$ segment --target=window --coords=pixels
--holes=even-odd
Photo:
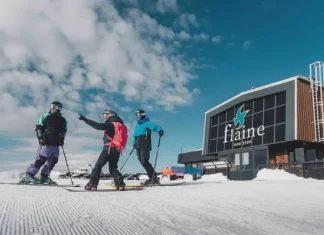
[[[230,155],[229,153],[229,158],[228,160],[232,167],[231,166],[231,171],[235,171],[239,169],[240,168],[239,164],[237,167],[236,164],[236,154],[232,153]]]
[[[220,125],[219,124],[218,131],[218,137],[223,137],[224,135],[225,127],[225,123]]]
[[[243,152],[242,155],[242,166],[244,166],[244,169],[252,169],[253,167],[252,156],[252,152],[250,151],[248,152]]]
[[[314,149],[307,149],[306,151],[306,155],[307,161],[312,161],[316,160],[316,150]]]
[[[217,152],[224,151],[224,145],[223,141],[224,143],[223,138],[219,138],[221,139],[218,139],[217,146]]]
[[[276,96],[276,106],[277,106],[281,105],[286,104],[286,92],[280,92],[282,93],[278,93]]]
[[[244,122],[245,130],[247,130],[247,129],[252,127],[252,115],[251,115],[247,117],[246,116]]]
[[[274,126],[269,126],[271,127],[265,127],[264,133],[266,133],[263,136],[263,144],[269,144],[274,142]]]
[[[259,99],[254,100],[254,113],[259,112],[263,110],[263,98],[259,98]]]
[[[261,145],[262,143],[262,136],[255,135],[254,139],[253,137],[252,140],[252,146]]]
[[[214,140],[210,141],[210,148],[209,152],[212,153],[216,152],[216,148],[217,140]]]
[[[296,162],[303,162],[305,161],[304,154],[304,148],[295,148],[295,152]]]
[[[240,153],[235,153],[235,164],[236,166],[240,166]]]
[[[233,142],[230,142],[231,137],[229,135],[227,138],[228,143],[227,141],[225,144],[225,150],[231,150],[232,148],[232,146]]]
[[[285,141],[285,124],[279,124],[281,125],[276,125],[275,128],[275,142],[278,142]]]
[[[285,105],[283,106],[277,107],[276,110],[276,123],[280,123],[285,122],[286,118],[286,107]]]
[[[218,126],[215,126],[211,128],[211,139],[213,139],[217,138],[217,136]]]
[[[243,109],[245,110],[243,111],[247,110],[251,110],[247,113],[247,116],[251,115],[253,112],[253,101],[252,100],[247,102],[246,102]]]
[[[227,121],[233,121],[234,117],[234,109],[232,108],[228,110],[227,111]]]
[[[274,109],[271,109],[264,112],[264,126],[266,126],[273,125],[274,123]]]
[[[295,162],[294,156],[294,152],[289,152],[289,162]]]
[[[213,126],[218,124],[218,115],[216,115],[212,117],[211,120],[211,125]]]
[[[253,115],[253,127],[257,128],[258,127],[262,125],[263,125],[263,112],[259,112],[259,113]]]
[[[263,109],[269,109],[274,107],[275,105],[275,96],[273,95],[269,95],[271,96],[266,96],[265,99],[265,108]]]
[[[226,120],[226,112],[225,111],[220,114],[219,123],[224,123]]]
[[[255,169],[258,169],[259,166],[266,165],[267,163],[267,150],[265,149],[256,149],[255,148],[254,153]]]

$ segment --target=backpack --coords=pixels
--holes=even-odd
[[[127,127],[123,124],[119,122],[110,122],[114,125],[115,133],[114,138],[111,138],[104,130],[104,135],[111,141],[107,144],[111,147],[115,147],[120,153],[121,156],[124,149],[125,149],[128,137],[128,132]],[[109,151],[110,153],[110,149],[109,147]]]

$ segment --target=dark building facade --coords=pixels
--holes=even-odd
[[[194,152],[180,154],[177,162],[194,167],[203,167],[205,162],[213,162],[226,161],[230,164],[229,179],[236,180],[247,180],[255,178],[258,171],[265,167],[282,165],[297,174],[303,174],[305,170],[302,164],[306,162],[316,162],[316,167],[324,167],[323,163],[318,166],[323,159],[324,147],[323,142],[317,141],[315,132],[324,132],[322,129],[316,131],[314,127],[314,107],[311,81],[307,78],[299,76],[294,77],[241,93],[230,99],[205,112],[204,132],[202,149]],[[213,173],[209,168],[206,173]],[[214,172],[218,172],[216,168]]]

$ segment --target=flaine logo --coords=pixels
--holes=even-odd
[[[234,123],[234,125],[232,128],[232,124],[227,124],[225,127],[224,133],[225,133],[224,137],[224,141],[223,143],[231,142],[235,141],[235,142],[248,139],[252,139],[256,135],[260,136],[264,135],[264,126],[262,125],[260,126],[256,129],[252,127],[248,129],[245,129],[245,124],[244,126],[245,121],[245,117],[250,110],[246,110],[242,112],[244,105],[243,105],[241,106],[240,106],[236,113],[236,117],[233,119]],[[235,126],[236,127],[236,131],[234,133],[234,131]],[[230,140],[228,140],[228,136],[230,137]],[[228,135],[228,132],[229,132],[230,135]]]

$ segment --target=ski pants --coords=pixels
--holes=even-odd
[[[138,159],[139,161],[146,171],[149,178],[151,179],[155,176],[157,175],[152,166],[150,162],[149,163],[150,155],[150,150],[147,148],[139,148],[137,149],[137,153]]]
[[[46,146],[39,145],[38,150],[37,148],[36,158],[34,162],[35,163],[30,164],[27,169],[27,173],[29,173],[33,175],[36,175],[41,167],[43,166],[41,173],[41,174],[45,176],[49,176],[55,165],[57,164],[60,152],[59,147],[60,146],[54,146],[44,145]]]
[[[122,174],[119,172],[118,167],[118,163],[120,154],[118,150],[112,147],[111,146],[109,154],[108,152],[108,148],[104,148],[99,156],[94,168],[93,169],[90,176],[90,183],[93,185],[98,185],[99,183],[100,175],[102,171],[102,169],[108,162],[109,164],[109,170],[110,174],[114,177],[114,182],[116,186],[123,186],[125,185]]]

